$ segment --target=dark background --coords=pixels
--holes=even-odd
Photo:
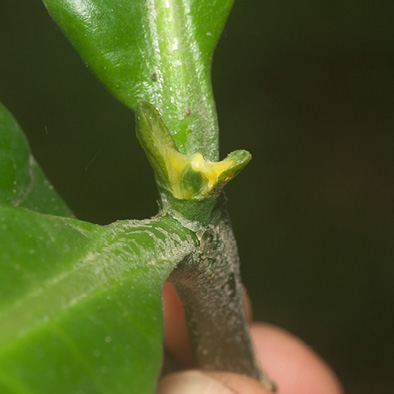
[[[351,1],[237,0],[218,47],[213,66],[213,80],[221,130],[222,157],[233,149],[244,148],[251,151],[254,158],[242,175],[228,186],[229,204],[242,260],[243,278],[255,306],[255,317],[284,327],[304,339],[332,365],[349,394],[392,393],[394,388],[394,206],[394,16],[390,1],[363,2]],[[14,113],[28,136],[34,154],[55,186],[79,218],[97,223],[107,223],[119,219],[148,217],[156,213],[156,193],[150,168],[134,135],[133,114],[109,95],[92,76],[47,14],[39,0],[0,0],[0,100]]]

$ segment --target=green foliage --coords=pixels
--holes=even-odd
[[[0,393],[68,393],[72,392],[107,393],[150,393],[154,391],[161,365],[162,345],[161,290],[166,279],[175,266],[193,252],[198,244],[195,235],[170,217],[163,216],[144,221],[122,221],[103,227],[69,218],[72,214],[47,180],[31,154],[26,139],[16,121],[4,106],[0,105],[0,368]]]
[[[217,192],[246,165],[251,156],[245,151],[232,152],[223,162],[210,162],[218,158],[218,130],[210,80],[210,66],[213,51],[233,0],[213,0],[209,2],[169,0],[162,1],[124,0],[44,0],[50,12],[78,50],[86,63],[116,97],[132,109],[141,109],[140,101],[147,101],[154,125],[140,122],[143,133],[151,133],[150,148],[144,147],[160,181],[159,187],[171,185],[171,193],[166,197],[172,210],[167,210],[163,199],[161,215],[146,221],[120,221],[107,226],[99,226],[77,220],[54,190],[33,158],[25,138],[17,123],[4,107],[0,109],[0,392],[14,394],[77,393],[154,393],[160,370],[162,355],[162,328],[161,291],[164,283],[177,266],[198,263],[211,265],[214,260],[221,267],[224,283],[237,281],[234,272],[238,275],[236,248],[228,221],[222,222],[223,230],[215,227],[224,210],[221,205],[214,222],[211,213],[216,201],[211,192]],[[244,329],[246,347],[251,367],[241,370],[255,377],[261,377],[247,338],[247,327],[241,310],[238,321]],[[184,165],[176,176],[175,165],[168,167],[169,158],[149,149],[163,143]],[[207,229],[208,238],[217,233],[226,234],[230,244],[224,245],[219,235],[217,244],[200,249],[200,239]],[[239,372],[237,352],[246,350],[239,340],[228,366]],[[222,253],[212,254],[218,244],[233,251],[228,263]],[[241,291],[230,290],[234,309],[241,305]],[[178,221],[175,217],[200,221],[196,228],[186,220]],[[190,193],[197,201],[184,202]],[[222,291],[213,281],[213,293]],[[212,324],[212,316],[208,315],[203,320]],[[229,309],[223,316],[235,314]],[[183,194],[174,193],[177,187]]]

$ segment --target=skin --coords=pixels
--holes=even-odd
[[[278,394],[344,394],[341,386],[332,370],[313,350],[300,340],[282,329],[264,323],[251,323],[250,328],[252,339],[254,343],[257,357],[269,377],[275,381]],[[178,372],[167,374],[161,379],[157,394],[270,394],[258,382],[248,377],[233,373],[221,372],[209,372],[193,369],[193,363],[190,349],[181,305],[172,286],[167,283],[163,291],[164,331],[164,342],[167,353],[185,369]],[[247,297],[245,297],[245,305],[247,313],[251,321],[251,308]]]

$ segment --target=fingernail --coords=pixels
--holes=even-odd
[[[234,394],[232,391],[219,382],[199,371],[187,371],[185,372],[181,372],[169,375],[163,378],[160,382],[158,387],[157,394]]]

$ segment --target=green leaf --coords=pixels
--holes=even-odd
[[[154,171],[157,183],[163,187],[170,184],[170,178],[167,167],[166,160],[170,152],[176,151],[176,146],[172,137],[156,109],[150,104],[146,102],[140,102],[136,111],[136,134]]]
[[[154,105],[162,115],[164,121],[173,137],[178,148],[182,153],[189,154],[199,151],[208,159],[213,161],[218,159],[218,127],[210,80],[210,70],[212,55],[219,36],[231,7],[233,0],[63,0],[43,0],[49,11],[79,52],[86,63],[90,68],[115,96],[132,109],[136,109],[138,102],[147,101]]]
[[[22,208],[0,205],[0,392],[5,394],[88,393],[154,393],[160,369],[162,346],[161,289],[166,279],[177,263],[192,253],[198,243],[194,235],[168,216],[144,221],[122,221],[103,227],[71,219],[40,214]]]
[[[16,121],[4,106],[0,102],[0,203],[29,208],[35,211],[63,216],[73,216],[71,212],[61,198],[53,189],[53,187],[46,178],[38,164],[35,161],[31,153],[26,139],[22,131]]]

